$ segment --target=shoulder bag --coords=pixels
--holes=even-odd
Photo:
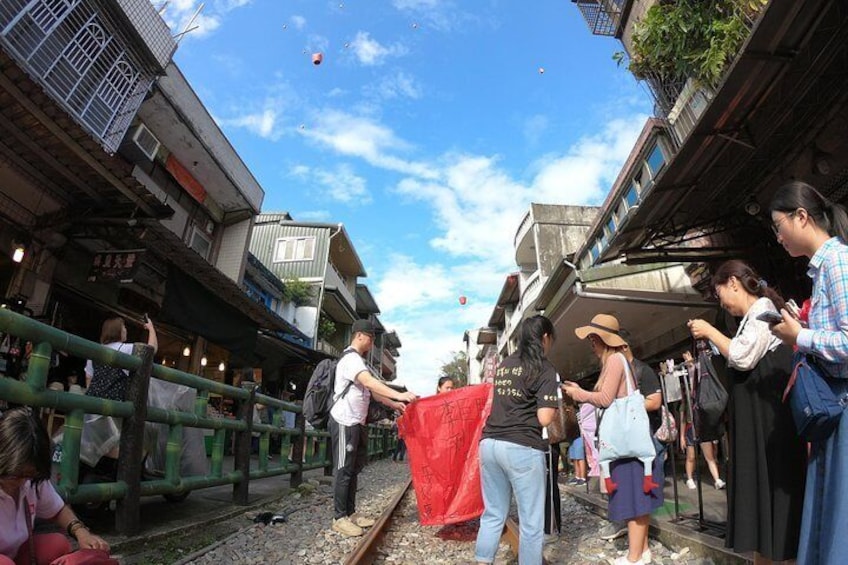
[[[818,365],[814,356],[796,353],[793,361],[794,369],[783,395],[783,401],[789,400],[789,407],[799,436],[807,441],[819,441],[826,440],[838,425],[844,409],[829,385],[829,379]]]

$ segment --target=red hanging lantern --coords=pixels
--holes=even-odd
[[[467,301],[467,300],[466,296],[463,295],[459,297],[459,302],[461,305],[465,305]]]

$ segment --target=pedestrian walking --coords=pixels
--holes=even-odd
[[[336,367],[334,390],[334,403],[330,412],[329,428],[331,432],[334,467],[334,520],[331,529],[347,537],[363,535],[363,528],[372,526],[376,520],[356,514],[356,493],[358,476],[368,460],[368,431],[366,423],[371,396],[388,407],[400,413],[405,411],[405,402],[413,402],[417,398],[412,392],[397,392],[373,376],[365,364],[362,357],[372,349],[375,332],[373,325],[369,320],[357,320],[352,324],[350,345],[346,352],[354,351],[358,354],[343,355]]]
[[[792,257],[809,257],[808,276],[812,279],[813,287],[807,329],[786,310],[780,310],[784,321],[771,327],[772,333],[790,347],[797,347],[798,351],[815,357],[823,371],[831,377],[828,382],[834,394],[845,406],[848,402],[848,337],[845,330],[848,326],[848,217],[843,207],[830,201],[810,185],[799,181],[793,181],[779,187],[770,205],[771,218],[777,239]],[[800,564],[844,564],[844,536],[848,529],[848,420],[843,413],[837,428],[826,439],[811,442],[806,481],[798,556]]]
[[[491,413],[484,427],[480,444],[480,466],[484,511],[481,517],[475,552],[476,561],[481,564],[493,563],[514,492],[519,515],[519,564],[524,565],[538,565],[542,563],[545,496],[545,455],[548,450],[547,440],[542,436],[542,429],[553,421],[558,404],[556,371],[546,357],[554,341],[553,325],[546,317],[537,315],[523,321],[519,330],[518,350],[502,361],[495,373]]]
[[[703,319],[690,320],[688,324],[694,339],[708,339],[728,361],[730,464],[728,476],[728,517],[726,545],[739,553],[755,551],[755,564],[794,559],[797,554],[805,476],[806,447],[796,433],[789,408],[781,399],[792,371],[792,351],[770,332],[768,323],[756,318],[765,311],[779,311],[785,302],[753,269],[742,261],[733,260],[723,263],[714,274],[711,282],[721,305],[730,315],[742,318],[735,336],[730,339]]]

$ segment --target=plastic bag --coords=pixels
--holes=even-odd
[[[406,443],[419,512],[419,519],[422,525],[440,525],[457,523],[478,517],[483,513],[483,503],[480,483],[479,444],[483,427],[491,410],[492,398],[492,384],[482,384],[460,388],[451,392],[435,395],[412,403],[398,422],[399,435]]]

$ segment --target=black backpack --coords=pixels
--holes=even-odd
[[[303,402],[303,411],[304,417],[315,429],[325,429],[328,423],[331,409],[335,402],[344,397],[353,383],[352,381],[348,383],[338,398],[333,399],[336,371],[338,363],[341,358],[337,359],[323,359],[315,368],[308,383]],[[356,350],[350,349],[343,352],[342,357]]]

